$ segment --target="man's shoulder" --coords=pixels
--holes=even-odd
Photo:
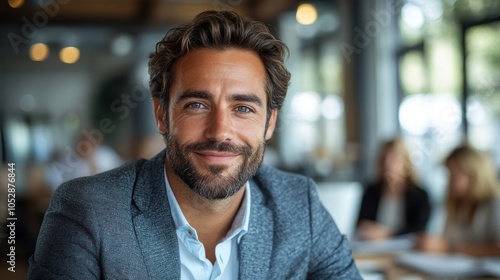
[[[132,189],[136,180],[138,170],[146,160],[142,159],[125,163],[121,166],[108,171],[91,176],[76,178],[63,183],[56,191],[55,196],[62,198],[67,198],[88,199],[93,197],[105,199],[108,197],[115,197],[132,191]]]
[[[253,179],[265,186],[271,188],[293,187],[291,188],[299,187],[303,187],[306,185],[311,185],[313,182],[311,178],[299,174],[283,171],[273,167],[265,165],[262,165],[259,169],[257,173]]]
[[[315,192],[316,185],[311,178],[301,175],[280,170],[270,166],[262,165],[257,173],[253,178],[253,180],[264,195],[266,200],[272,199],[274,203],[273,204],[279,203],[284,203],[288,205],[293,205],[288,203],[290,201],[294,201],[295,205],[301,202],[305,202],[309,200],[309,192]]]

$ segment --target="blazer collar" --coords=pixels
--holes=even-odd
[[[269,270],[272,250],[273,238],[273,220],[271,210],[267,207],[265,197],[255,181],[251,179],[250,184],[252,196],[251,201],[250,217],[249,230],[243,237],[240,243],[239,250],[239,279],[265,279],[269,278],[267,274]]]
[[[150,279],[180,279],[180,261],[177,237],[175,227],[168,202],[164,177],[165,160],[166,156],[165,150],[153,158],[147,161],[139,168],[133,194],[133,222],[137,238]]]

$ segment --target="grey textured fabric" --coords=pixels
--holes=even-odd
[[[174,225],[167,199],[163,174],[165,155],[164,151],[149,161],[141,160],[128,163],[117,169],[94,176],[76,179],[63,184],[55,193],[44,219],[34,255],[30,259],[28,279],[180,279],[179,249]],[[308,178],[279,171],[263,165],[250,183],[252,194],[249,232],[241,239],[239,251],[240,279],[361,279],[353,260],[346,238],[340,234],[333,220],[319,201],[314,183]]]

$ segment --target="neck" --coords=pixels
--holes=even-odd
[[[402,180],[387,180],[384,182],[383,191],[386,195],[400,195],[403,193],[406,186],[405,187],[405,182]]]
[[[232,196],[224,199],[216,200],[211,200],[201,196],[196,193],[188,186],[182,180],[170,167],[167,162],[167,178],[176,199],[186,219],[191,226],[196,229],[200,242],[204,244],[207,258],[214,263],[215,259],[215,246],[224,239],[230,229],[235,216],[239,209],[245,193],[245,187],[243,187],[236,193]]]

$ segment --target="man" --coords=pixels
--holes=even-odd
[[[157,125],[166,142],[167,149],[149,161],[141,160],[126,164],[118,169],[92,177],[80,178],[62,185],[54,195],[39,236],[35,253],[30,260],[29,278],[64,279],[298,279],[360,279],[345,237],[340,234],[332,219],[320,203],[313,182],[307,178],[286,173],[261,165],[266,141],[271,137],[275,128],[278,111],[284,100],[290,77],[284,65],[286,46],[271,35],[265,25],[234,13],[209,11],[200,14],[190,23],[173,30],[159,43],[150,57],[151,88]]]

